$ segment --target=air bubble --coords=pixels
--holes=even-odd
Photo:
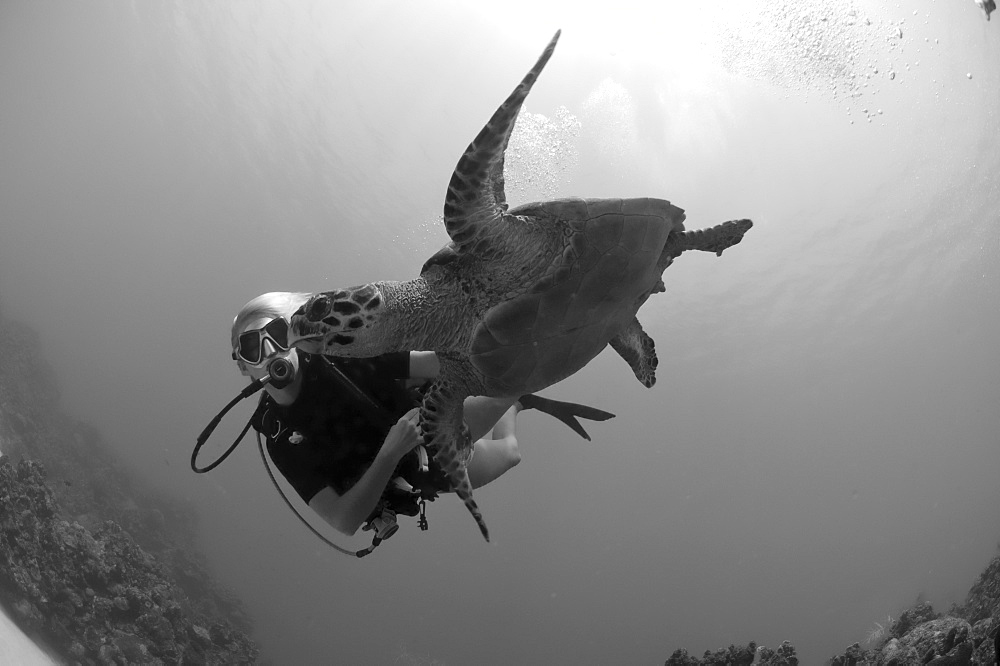
[[[576,146],[581,127],[579,119],[564,107],[558,107],[553,119],[541,114],[530,113],[524,107],[518,116],[507,148],[504,175],[508,192],[512,199],[553,198],[575,169],[579,156]]]
[[[888,15],[865,11],[857,0],[836,1],[820,0],[770,0],[722,25],[721,30],[720,63],[735,74],[761,79],[804,95],[818,92],[840,104],[848,103],[857,111],[865,102],[865,96],[877,94],[878,90],[865,81],[873,82],[873,76],[886,76],[893,82],[898,71],[904,71],[920,64],[902,62],[906,47],[919,42],[919,34],[904,35],[905,20],[899,19],[903,11],[913,11],[912,6]]]

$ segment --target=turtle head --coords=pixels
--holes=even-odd
[[[353,356],[365,354],[351,353],[357,347],[362,347],[365,329],[376,320],[383,303],[383,298],[377,286],[369,284],[347,289],[314,294],[292,315],[289,336],[289,344],[307,353]]]

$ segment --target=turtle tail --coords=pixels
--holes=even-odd
[[[729,221],[707,229],[672,233],[664,249],[664,254],[672,258],[687,250],[696,250],[712,252],[720,257],[724,250],[739,243],[745,234],[753,225],[752,221],[747,219]]]

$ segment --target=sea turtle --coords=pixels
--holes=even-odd
[[[653,342],[634,315],[650,294],[665,290],[660,275],[682,251],[694,249],[718,253],[739,242],[753,223],[749,220],[730,221],[706,230],[684,231],[684,211],[662,199],[562,199],[531,203],[509,210],[505,198],[503,171],[505,150],[520,107],[557,44],[558,31],[536,63],[466,150],[451,177],[444,208],[444,223],[451,242],[425,262],[419,277],[405,282],[382,281],[313,295],[291,318],[291,343],[307,352],[337,356],[368,357],[401,350],[437,351],[441,372],[424,397],[419,417],[425,442],[488,541],[489,534],[473,496],[466,469],[472,444],[463,421],[463,399],[471,395],[515,398],[543,389],[579,371],[609,344],[627,361],[642,384],[653,386],[657,362]]]

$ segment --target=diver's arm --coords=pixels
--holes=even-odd
[[[354,535],[374,509],[391,478],[400,459],[421,441],[415,423],[417,410],[413,409],[402,417],[390,430],[374,461],[355,485],[341,496],[330,485],[318,492],[309,502],[310,507],[333,527],[347,536]]]
[[[329,524],[340,532],[348,536],[354,535],[374,508],[391,476],[396,466],[378,456],[375,461],[358,482],[345,495],[340,495],[330,486],[325,487],[313,496],[309,503],[310,507]]]

